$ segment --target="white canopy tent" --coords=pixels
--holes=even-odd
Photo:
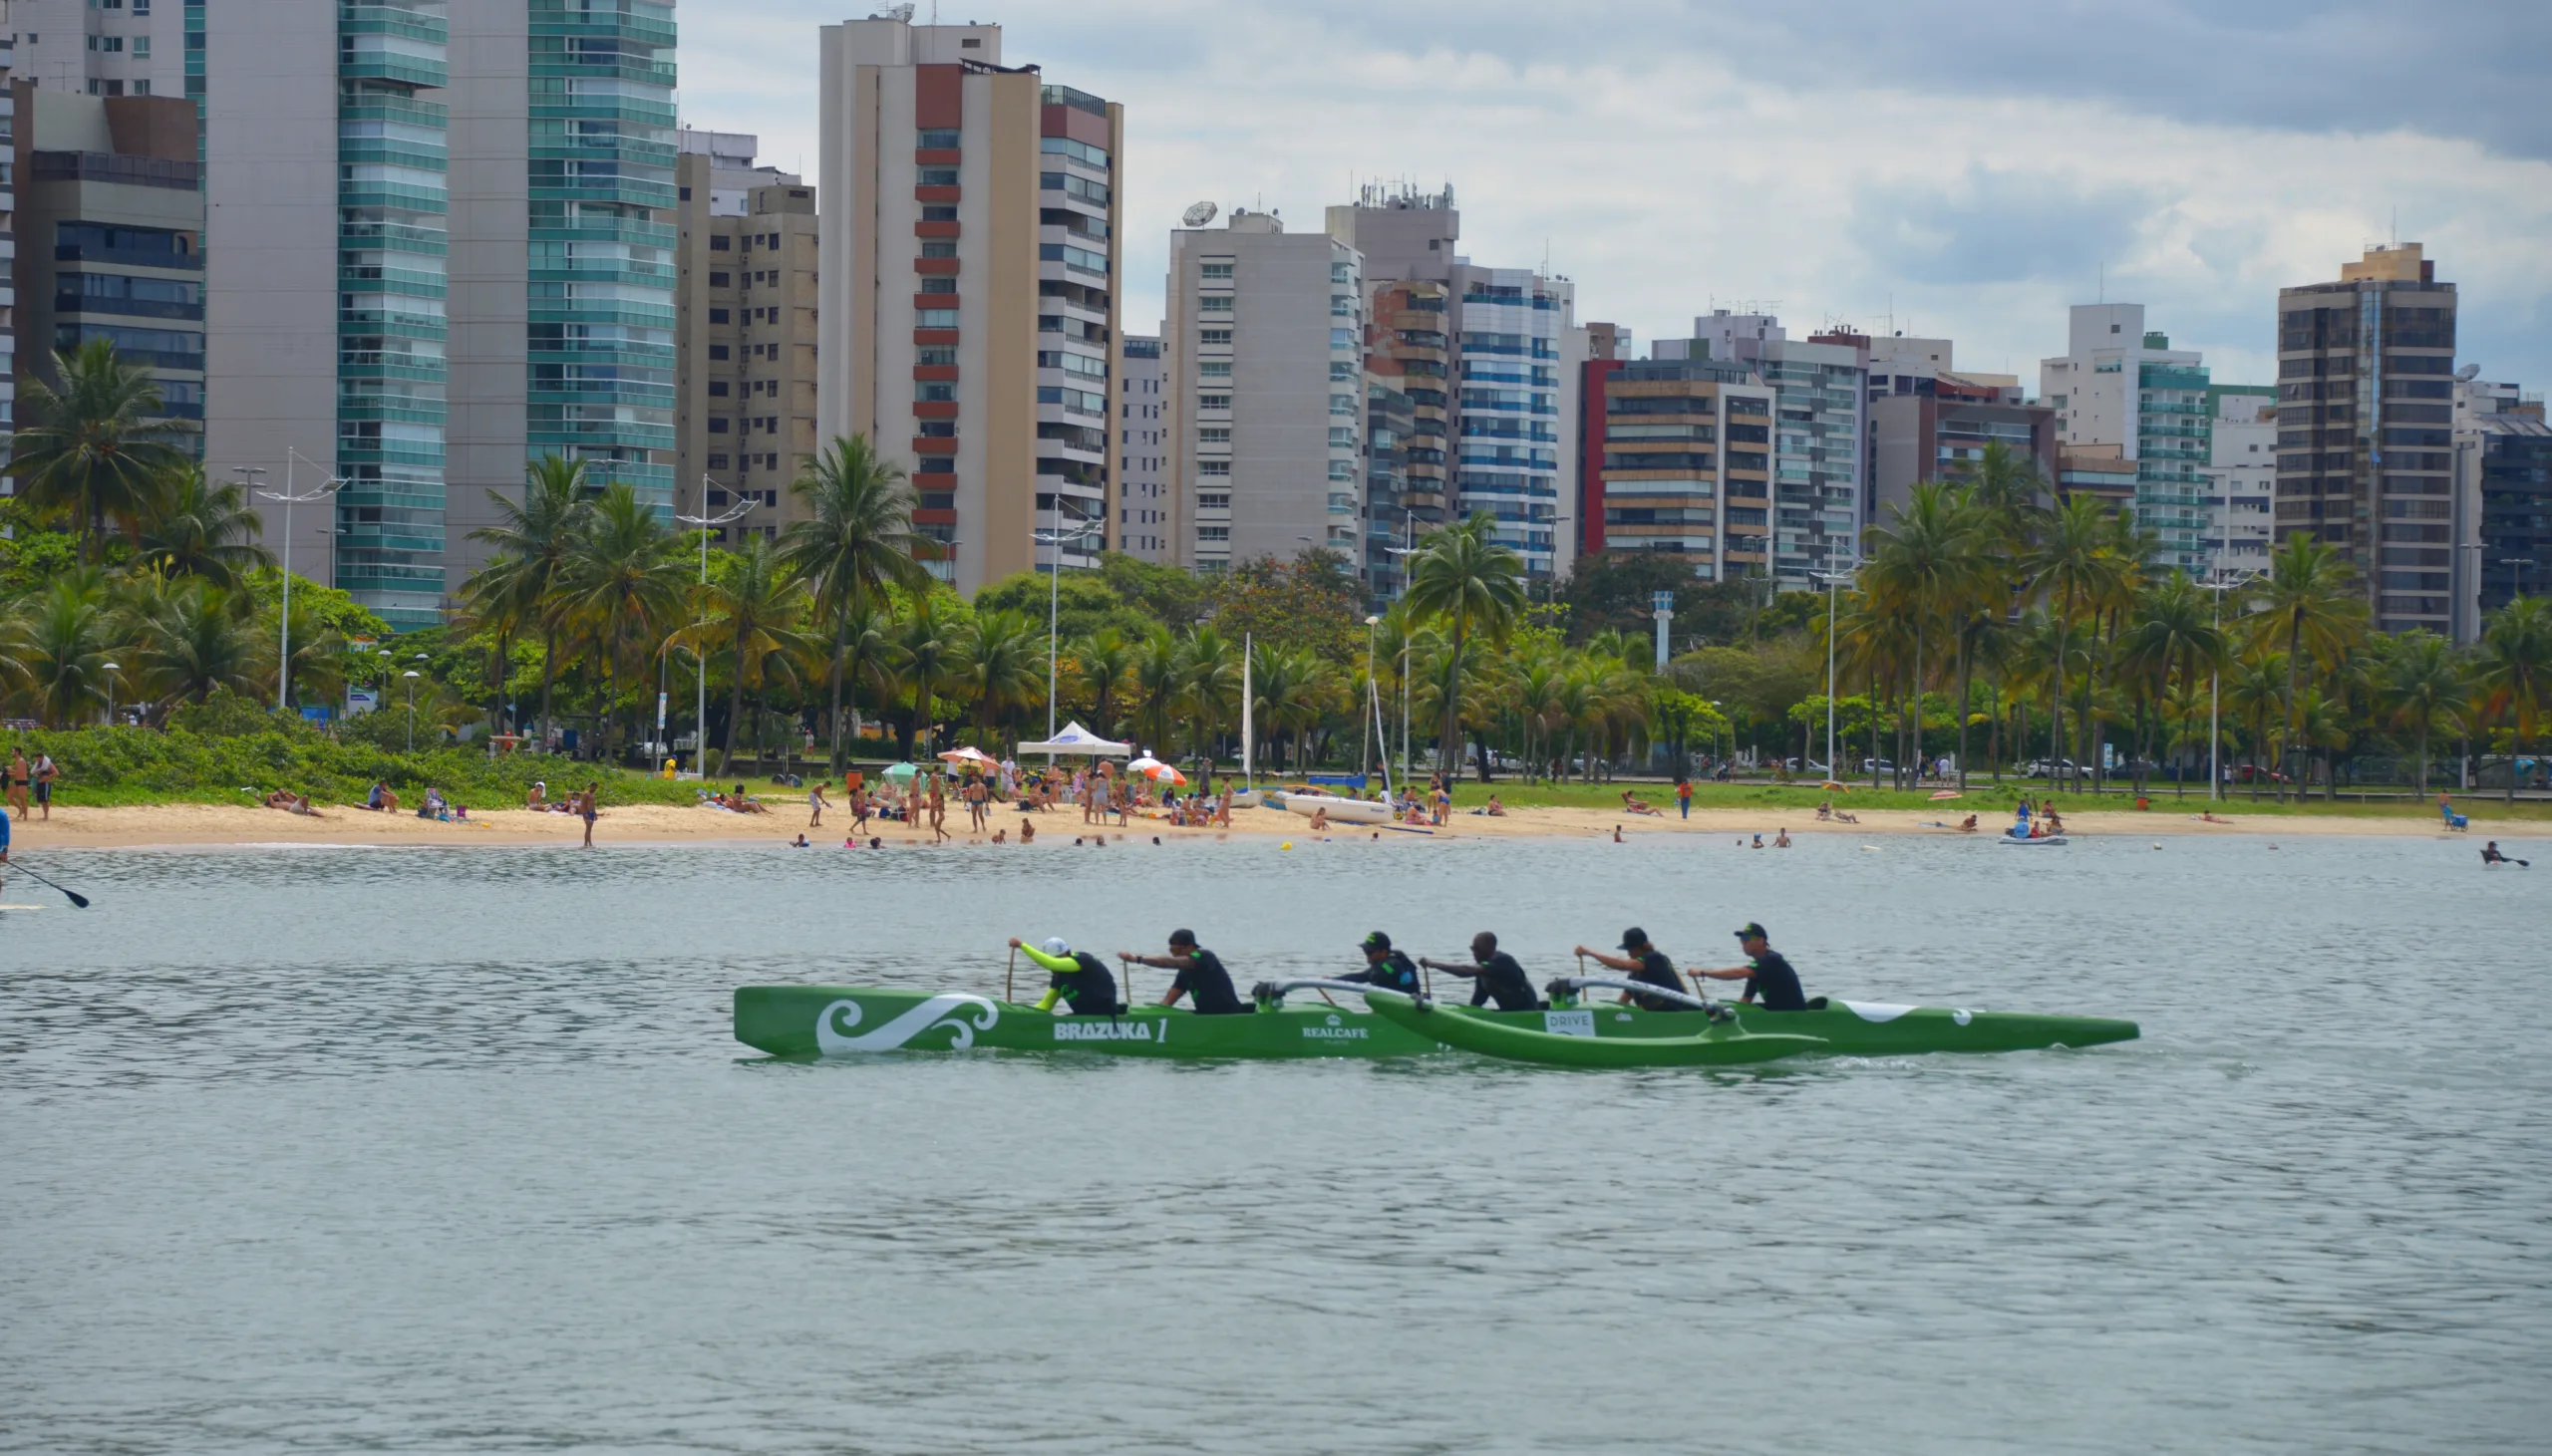
[[[1089,730],[1077,722],[1072,722],[1048,740],[1019,743],[1017,751],[1022,754],[1036,752],[1123,758],[1132,755],[1132,744],[1109,740]]]

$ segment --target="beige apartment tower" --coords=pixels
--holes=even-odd
[[[935,569],[964,592],[1032,567],[1090,567],[1114,535],[1121,444],[1112,421],[1118,370],[1122,108],[1003,63],[998,25],[917,25],[892,17],[847,22],[822,28],[819,191],[835,223],[821,232],[817,318],[816,436],[865,434],[885,457],[909,467],[920,501],[915,528],[950,545]],[[1060,547],[1035,540],[1062,528]]]
[[[768,536],[803,514],[789,484],[816,451],[816,284],[819,239],[814,189],[792,175],[767,170],[738,187],[718,186],[716,159],[706,152],[686,151],[677,162],[680,231],[677,300],[676,505],[683,514],[716,516],[749,497],[757,508],[717,536],[731,541],[748,532]]]

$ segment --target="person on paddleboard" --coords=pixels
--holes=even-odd
[[[1633,927],[1624,932],[1619,946],[1624,955],[1609,955],[1582,945],[1575,948],[1576,956],[1592,959],[1608,968],[1628,973],[1632,980],[1682,993],[1685,987],[1672,962],[1650,942],[1643,929]],[[1677,1012],[1691,1009],[1680,1004],[1625,991],[1619,1000],[1653,1012]]]
[[[1038,1011],[1052,1011],[1060,999],[1075,1016],[1115,1016],[1122,1011],[1114,976],[1100,959],[1088,953],[1076,953],[1063,938],[1050,938],[1040,947],[1031,947],[1015,936],[1010,943],[1051,975],[1046,996],[1035,1006]]]
[[[1423,959],[1422,966],[1473,981],[1470,1006],[1477,1007],[1492,1001],[1499,1011],[1535,1011],[1543,1008],[1523,970],[1510,954],[1500,951],[1495,934],[1484,931],[1476,934],[1470,943],[1471,963],[1451,963]]]
[[[1394,949],[1387,933],[1376,931],[1365,937],[1360,948],[1367,964],[1364,971],[1340,977],[1341,981],[1368,985],[1413,996],[1419,995],[1422,983],[1418,968],[1404,952]]]
[[[1229,974],[1215,954],[1199,946],[1192,931],[1184,929],[1173,930],[1168,939],[1168,955],[1142,956],[1119,951],[1119,961],[1178,972],[1171,989],[1159,1005],[1173,1008],[1183,996],[1190,998],[1196,1015],[1231,1015],[1248,1013],[1252,1008],[1238,997]]]
[[[1706,979],[1746,981],[1740,1004],[1754,1004],[1759,999],[1764,1010],[1779,1012],[1802,1011],[1810,1009],[1795,971],[1780,954],[1770,949],[1762,926],[1752,922],[1736,933],[1751,963],[1731,968],[1696,970],[1691,974]]]

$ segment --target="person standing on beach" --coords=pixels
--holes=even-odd
[[[1682,818],[1688,820],[1690,813],[1692,797],[1692,786],[1688,778],[1679,778],[1675,790],[1680,812]]]
[[[970,775],[964,785],[963,794],[970,816],[971,832],[980,833],[989,828],[989,788],[980,775]]]
[[[950,838],[945,829],[945,795],[940,778],[933,774],[930,780],[927,805],[929,826],[934,836],[934,843]]]
[[[43,810],[42,818],[49,822],[51,794],[59,771],[49,753],[40,751],[33,769],[33,778],[35,801]]]
[[[13,745],[11,759],[8,765],[7,804],[15,809],[21,822],[28,817],[28,787],[31,769],[22,747]]]
[[[820,815],[827,805],[824,780],[817,778],[810,783],[808,791],[808,802],[810,810],[809,828],[820,826]]]
[[[598,792],[598,781],[591,781],[580,796],[578,811],[583,822],[583,848],[593,848],[594,825],[598,816],[597,796]]]
[[[854,814],[853,832],[855,836],[865,828],[870,812],[870,806],[864,784],[858,781],[858,775],[854,774],[848,791],[850,811]]]

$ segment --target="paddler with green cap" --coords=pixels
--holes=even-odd
[[[1036,964],[1050,973],[1050,987],[1035,1009],[1042,1012],[1052,1011],[1060,999],[1068,1005],[1071,1016],[1113,1016],[1121,1013],[1116,980],[1102,961],[1087,953],[1076,953],[1062,937],[1046,939],[1042,947],[1030,946],[1014,936],[1009,946],[1025,953]]]

